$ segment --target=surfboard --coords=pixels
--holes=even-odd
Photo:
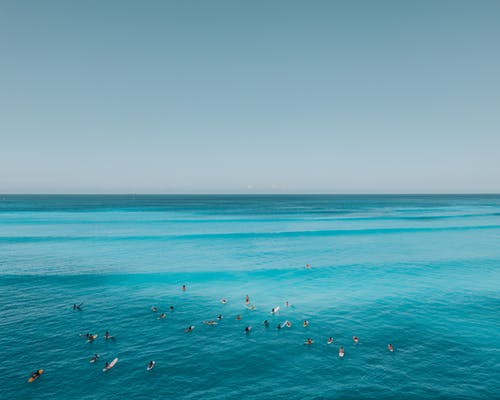
[[[97,338],[98,336],[98,334],[93,334],[95,335],[91,335],[91,336],[87,341],[87,342],[91,342]]]
[[[42,369],[38,370],[37,372],[40,374],[34,377],[30,377],[28,380],[29,384],[30,383],[34,381],[39,378],[42,373],[43,375],[44,370]]]
[[[155,366],[155,361],[152,361],[152,365],[150,367],[148,364],[147,368],[147,372],[148,371],[152,370]]]
[[[106,372],[115,366],[115,365],[118,361],[118,358],[116,358],[112,360],[108,365],[108,366],[103,368],[103,372]]]

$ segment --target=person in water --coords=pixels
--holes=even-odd
[[[329,337],[327,340],[327,344],[332,344],[334,340],[332,337]]]
[[[184,332],[190,332],[196,327],[192,326],[190,326],[184,330],[186,331]]]
[[[281,324],[278,324],[277,327],[278,330],[282,329],[282,328]]]
[[[245,329],[245,333],[249,333],[251,331],[252,327],[251,326],[247,326]]]
[[[217,318],[219,320],[223,319],[223,317],[220,313]]]
[[[81,305],[82,307],[83,303],[77,304],[76,303],[73,305],[73,309],[76,310],[81,310]]]
[[[172,313],[174,310],[174,306],[170,306],[169,308]]]
[[[108,331],[106,331],[105,335],[105,339],[109,339],[113,337],[111,336],[110,336]]]
[[[37,371],[32,373],[31,376],[32,379],[34,380],[38,378],[38,376],[39,378],[42,372],[41,371],[43,370],[37,370]]]
[[[265,327],[269,327],[269,323],[268,320],[265,320],[263,323],[263,324]]]
[[[339,349],[339,355],[340,357],[344,357],[344,348],[341,346]]]
[[[186,291],[186,285],[182,285],[182,291]]]
[[[148,369],[152,369],[155,364],[155,363],[154,361],[150,361],[148,365]]]
[[[353,340],[356,344],[357,343],[359,342],[359,338],[357,336],[353,336]]]
[[[249,298],[248,293],[246,296],[245,302],[248,306],[249,302]]]
[[[157,312],[157,307],[153,306],[151,308],[152,313],[153,312]]]
[[[222,304],[226,304],[227,302],[228,301],[224,298],[222,298],[221,301]]]
[[[313,344],[313,340],[309,338],[308,338],[306,342],[304,343],[308,345],[309,345]]]
[[[93,362],[97,361],[98,357],[99,359],[99,354],[95,354],[91,359],[90,361]]]
[[[241,315],[237,315],[236,318],[236,320],[241,320]]]
[[[312,267],[308,264],[306,264],[305,268],[308,269],[310,269]]]
[[[94,341],[96,336],[92,334],[89,334],[88,339],[89,343],[90,342]]]
[[[159,315],[161,316],[158,317],[158,319],[162,319],[166,317],[166,315],[167,314],[163,313]]]
[[[388,344],[388,346],[387,346],[389,351],[392,352],[394,351],[393,345],[392,344]]]
[[[306,320],[304,320],[303,325],[303,327],[307,327],[309,324],[310,323]]]
[[[108,369],[109,365],[109,362],[105,362],[105,364],[104,368],[107,369]]]

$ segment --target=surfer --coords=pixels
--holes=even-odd
[[[37,371],[32,373],[30,377],[32,379],[30,380],[34,380],[39,378],[43,371],[43,370],[39,369],[41,370],[37,370]]]
[[[223,317],[220,313],[217,318],[219,320],[223,319]]]
[[[109,369],[109,362],[106,361],[105,364],[104,369]]]
[[[158,319],[162,319],[166,317],[166,315],[167,314],[163,313],[159,315],[161,316],[158,317]]]
[[[247,334],[251,331],[252,327],[251,326],[247,326],[245,329],[245,333],[247,333]]]
[[[289,303],[287,300],[285,303],[286,308],[287,307],[289,307]]]
[[[83,304],[84,303],[76,304],[77,303],[73,304],[73,310],[81,310],[81,307]]]
[[[224,298],[222,298],[221,301],[222,304],[226,304],[227,302],[228,301]]]
[[[98,335],[90,334],[89,334],[88,338],[88,342],[93,342],[97,336]]]
[[[182,291],[186,291],[186,285],[182,285]]]
[[[329,337],[327,340],[327,344],[332,344],[334,340],[332,337]]]
[[[310,269],[312,267],[308,264],[306,264],[305,268],[308,269]]]
[[[282,328],[281,324],[278,324],[277,327],[278,331],[279,330]]]
[[[305,343],[307,345],[309,345],[313,344],[313,340],[309,338],[308,338]]]
[[[269,327],[269,323],[268,320],[265,320],[263,323],[263,324],[265,327]]]
[[[99,357],[99,354],[95,354],[90,360],[91,364],[92,363],[96,362]]]
[[[241,320],[241,315],[237,315],[236,318],[236,320]]]
[[[174,310],[174,306],[170,306],[169,309],[172,313]]]
[[[339,349],[339,357],[343,358],[345,353],[344,352],[344,348],[341,346]]]
[[[108,339],[112,339],[113,337],[114,336],[110,336],[108,331],[106,331],[105,336],[106,341]]]
[[[307,327],[309,324],[310,323],[306,320],[304,320],[303,325],[303,327]]]
[[[248,306],[249,302],[249,298],[248,294],[246,295],[245,304],[247,304]]]
[[[272,314],[276,314],[279,310],[279,306],[276,306],[278,307],[272,308],[271,312]]]
[[[192,330],[196,327],[194,326],[190,326],[186,328],[185,331],[186,333],[191,332],[192,332]]]
[[[151,308],[152,313],[153,312],[157,312],[157,307],[153,306]]]
[[[394,351],[393,345],[392,344],[388,344],[388,346],[387,346],[389,351],[392,352]]]
[[[148,365],[147,370],[151,370],[154,366],[155,365],[155,361],[150,361]]]
[[[357,336],[353,336],[353,339],[354,343],[358,343],[359,342],[359,338]]]

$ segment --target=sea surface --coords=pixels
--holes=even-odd
[[[0,399],[491,399],[500,398],[500,195],[366,196],[34,196],[0,195]],[[31,372],[44,368],[44,374],[33,383],[26,383]],[[114,369],[103,373],[104,362],[120,358]],[[224,317],[215,326],[202,323],[220,314]],[[89,343],[79,334],[98,333],[97,340]],[[277,325],[289,319],[293,327],[277,330]],[[152,372],[145,369],[150,359],[157,362]],[[96,364],[88,363],[95,352],[101,355]],[[343,360],[337,355],[340,345],[346,350]],[[254,310],[244,307],[247,293]],[[73,303],[83,303],[81,310],[73,310]],[[103,339],[107,329],[115,340]],[[188,334],[183,330],[192,324],[196,328]],[[271,314],[271,308],[279,306],[279,314]],[[307,338],[313,339],[313,345],[303,345]],[[327,337],[334,337],[334,344],[327,345]],[[386,348],[389,342],[395,347],[392,353]]]

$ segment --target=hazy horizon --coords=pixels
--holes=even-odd
[[[345,2],[254,1],[177,2],[91,1],[28,1],[0,2],[0,86],[0,194],[73,194],[395,194],[500,193],[500,23],[500,1]]]

